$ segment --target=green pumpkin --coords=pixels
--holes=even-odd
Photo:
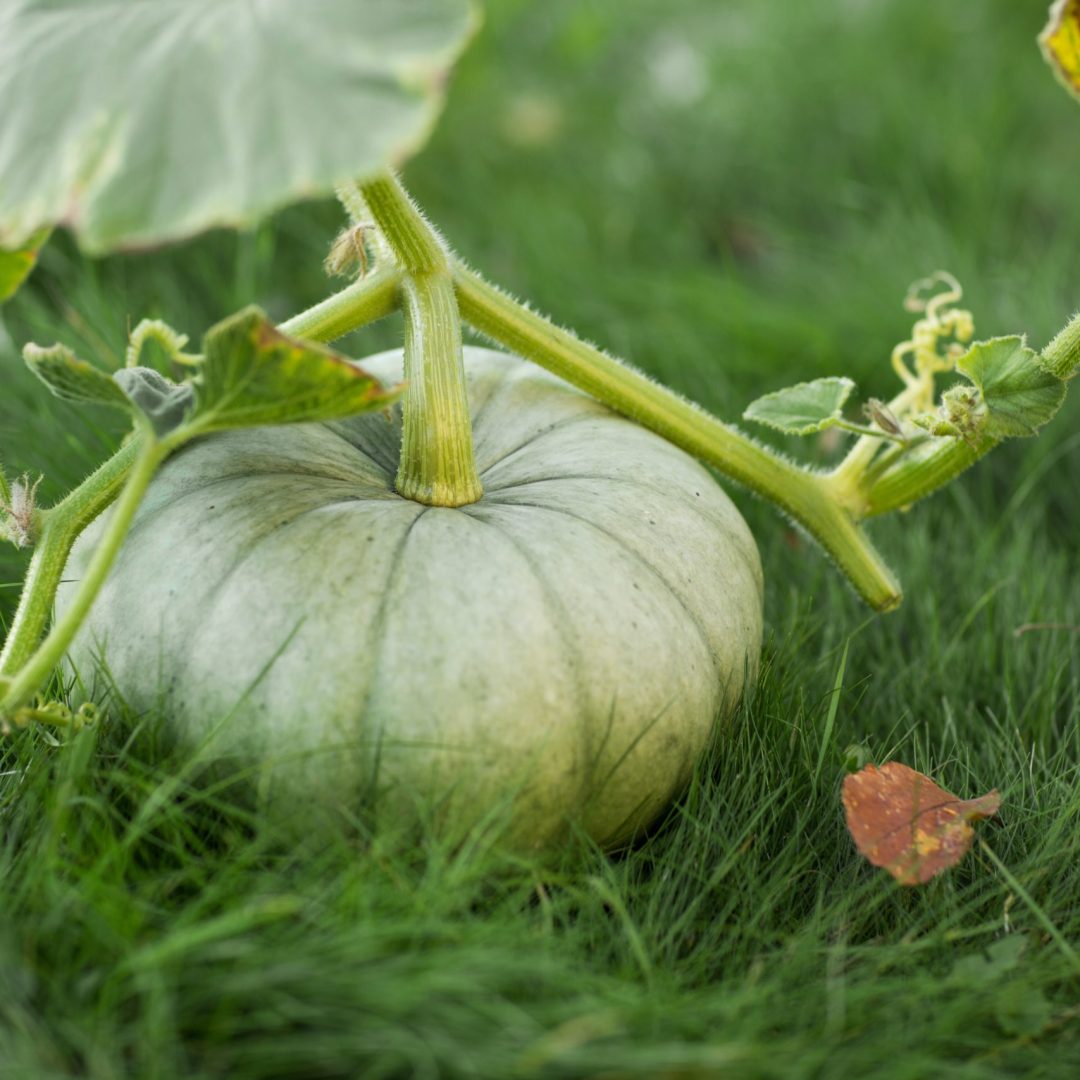
[[[684,784],[717,723],[729,717],[757,663],[762,634],[762,572],[754,539],[732,503],[701,466],[677,448],[530,364],[498,352],[468,347],[464,355],[483,499],[458,509],[423,506],[395,494],[401,418],[372,415],[334,424],[265,428],[213,436],[180,451],[154,480],[111,575],[70,655],[85,682],[103,659],[121,695],[136,710],[160,710],[174,739],[213,758],[254,765],[275,806],[356,808],[371,799],[394,814],[419,804],[460,825],[502,813],[511,843],[525,848],[551,846],[574,820],[604,846],[622,843],[651,820]],[[365,359],[364,368],[389,384],[401,380],[401,353]],[[76,546],[67,577],[78,579],[101,523]]]

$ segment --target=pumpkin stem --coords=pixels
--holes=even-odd
[[[449,252],[443,240],[426,221],[392,174],[386,173],[360,186],[361,206],[354,197],[343,199],[354,216],[365,206],[383,235],[401,272],[401,291],[405,321],[405,375],[407,387],[402,399],[403,433],[400,464],[395,486],[400,495],[426,505],[459,506],[476,502],[483,493],[475,462],[463,360],[461,326]]]

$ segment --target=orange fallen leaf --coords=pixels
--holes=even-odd
[[[879,768],[871,764],[844,779],[842,795],[848,828],[860,853],[876,866],[886,869],[903,885],[922,884],[957,863],[969,849],[974,835],[971,822],[995,814],[1000,806],[1000,797],[996,789],[977,799],[962,800],[940,788],[928,777],[898,762],[889,762]]]
[[[1080,0],[1057,0],[1051,8],[1049,21],[1038,40],[1048,62],[1064,85],[1074,94],[1080,97]]]

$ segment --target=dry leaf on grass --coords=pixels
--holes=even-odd
[[[969,849],[974,835],[971,822],[995,814],[1000,806],[1000,796],[996,790],[976,799],[962,800],[940,788],[928,777],[898,762],[889,762],[879,768],[871,764],[845,778],[842,795],[848,828],[860,853],[872,863],[887,870],[903,885],[922,884],[956,864]]]

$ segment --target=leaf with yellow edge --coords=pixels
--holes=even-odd
[[[1057,0],[1051,7],[1049,22],[1038,39],[1046,59],[1063,85],[1080,100],[1080,0]]]
[[[325,422],[386,408],[400,396],[402,387],[387,388],[348,359],[319,344],[293,339],[281,333],[257,307],[249,307],[212,327],[203,340],[204,356],[193,381],[195,403],[188,420],[193,431],[203,433],[246,427],[299,422]]]
[[[9,299],[17,292],[36,264],[39,252],[51,233],[51,228],[45,227],[33,232],[23,244],[14,249],[0,246],[0,304]]]

